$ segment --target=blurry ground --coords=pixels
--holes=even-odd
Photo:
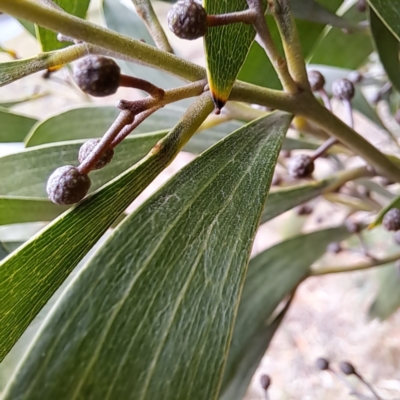
[[[260,400],[264,398],[259,388],[258,380],[261,373],[269,373],[273,382],[269,395],[272,400],[350,399],[348,391],[328,373],[316,371],[314,365],[315,359],[320,356],[329,357],[332,361],[351,360],[374,385],[385,399],[400,399],[400,311],[384,322],[367,320],[366,313],[376,289],[375,270],[364,273],[359,272],[309,279],[300,286],[290,310],[264,358],[248,393],[247,400]],[[68,71],[64,70],[56,74],[55,79],[45,81],[39,73],[0,89],[0,98],[4,100],[21,97],[32,93],[33,87],[37,85],[44,91],[52,92],[50,96],[17,106],[14,110],[43,119],[62,110],[88,102],[87,98],[61,81],[68,77]],[[258,252],[283,238],[297,233],[305,221],[289,212],[265,225],[260,230],[254,246],[254,252]],[[0,24],[0,40],[3,45],[18,50],[18,56],[25,57],[36,54],[39,50],[36,42],[25,33],[14,35],[11,28],[4,29],[5,19],[1,19]],[[163,172],[133,205],[139,204],[163,182],[192,158],[189,154],[182,153],[167,170]],[[321,205],[303,229],[315,228],[318,214],[326,217],[320,226],[337,224],[343,215],[343,209]],[[186,46],[180,46],[181,52],[185,51],[188,59],[204,65],[200,40]],[[380,144],[385,143],[381,134],[357,118],[357,128]],[[342,265],[358,259],[348,254],[342,254],[326,262]],[[116,99],[131,96],[131,92],[121,91],[116,95],[99,102],[113,105]],[[13,146],[0,146],[0,154],[15,150]],[[172,43],[180,45],[175,38],[171,37]],[[0,60],[8,59],[0,53]],[[169,5],[162,4],[164,12]]]

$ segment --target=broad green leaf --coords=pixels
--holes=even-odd
[[[0,142],[19,142],[23,141],[28,132],[37,121],[36,119],[12,112],[5,108],[0,108]]]
[[[368,313],[370,318],[379,318],[380,320],[384,320],[391,316],[400,306],[400,272],[399,267],[395,264],[386,266],[379,271],[379,280],[380,280],[378,292],[374,300],[369,309]]]
[[[186,114],[168,135],[169,141],[164,141],[139,162],[115,179],[71,209],[67,211],[0,264],[0,361],[3,359],[33,319],[80,261],[90,250],[105,232],[119,217],[128,206],[174,158],[179,150],[170,143],[172,139],[177,140],[184,135],[193,134],[211,111],[211,100],[203,96],[189,109]]]
[[[399,4],[398,0],[368,0],[370,5],[381,19],[388,28],[396,37],[400,42],[400,25]]]
[[[0,196],[0,225],[40,221],[50,221],[66,210],[66,207],[61,207],[54,204],[49,201],[43,199],[39,199],[18,197]]]
[[[372,229],[382,224],[383,219],[386,213],[392,208],[400,208],[400,195],[394,198],[389,204],[382,208],[375,220],[370,224],[368,228]]]
[[[267,348],[269,341],[263,343],[262,338],[266,329],[265,325],[276,308],[286,295],[293,291],[300,282],[308,276],[310,266],[324,254],[329,243],[342,240],[350,235],[345,227],[338,227],[299,236],[280,243],[261,253],[251,260],[248,271],[239,308],[222,386],[223,399],[230,400],[242,400],[252,377]],[[307,252],[303,249],[313,249]]]
[[[309,60],[310,63],[328,65],[350,69],[356,69],[365,63],[368,57],[373,50],[373,46],[371,37],[367,32],[361,31],[356,31],[349,33],[344,33],[341,29],[333,27],[329,29],[325,36],[318,43]],[[345,18],[358,22],[366,17],[356,9],[355,5],[343,14]]]
[[[217,398],[222,373],[253,240],[268,191],[277,158],[292,116],[278,112],[253,122],[224,139],[182,170],[136,212],[126,219],[67,289],[38,336],[14,381],[4,395],[4,400],[16,398],[23,394],[26,398],[60,398],[158,399],[184,400],[189,399],[208,400]]]
[[[400,71],[399,48],[399,44],[397,39],[376,14],[372,9],[370,9],[369,16],[370,24],[376,49],[378,53],[381,62],[387,74],[389,79],[397,90],[400,91]],[[400,27],[400,20],[399,25]]]
[[[252,25],[240,23],[236,23],[209,29],[204,39],[207,67],[208,80],[215,105],[218,109],[222,108],[228,99],[230,92],[252,44],[256,33]],[[231,12],[240,11],[248,8],[247,0],[204,0],[203,4],[206,10],[209,15],[223,14]]]
[[[18,19],[18,21],[25,29],[28,32],[34,37],[36,38],[36,33],[35,24],[32,23],[22,19]]]
[[[38,40],[41,45],[43,51],[50,51],[60,49],[65,47],[69,45],[69,43],[61,42],[57,41],[57,33],[41,27],[36,25],[36,36]],[[90,0],[51,0],[69,14],[73,15],[80,18],[85,18],[87,11],[89,6]]]
[[[48,178],[53,171],[60,166],[65,165],[78,165],[77,155],[80,147],[84,141],[72,141],[34,147],[19,153],[13,154],[0,158],[0,169],[2,172],[2,176],[0,180],[0,195],[47,198],[46,189],[46,183]],[[136,162],[146,155],[158,140],[165,136],[166,132],[151,133],[146,135],[137,135],[122,142],[115,151],[115,155],[111,163],[103,169],[91,172],[90,177],[92,182],[91,191],[94,191],[129,168]]]
[[[154,40],[153,40],[141,18],[137,15],[133,8],[129,9],[120,1],[116,0],[103,0],[103,10],[106,23],[108,28],[135,39],[144,40],[147,44],[155,46]],[[166,88],[170,88],[183,85],[183,81],[180,79],[160,70],[159,70],[134,63],[130,63],[122,61],[118,61],[124,71],[128,73],[150,81],[154,84]]]

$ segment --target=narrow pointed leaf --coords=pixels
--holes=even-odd
[[[28,117],[24,115],[19,114],[0,107],[0,142],[19,142],[23,141],[28,132],[37,121],[35,118]]]
[[[16,197],[0,196],[0,225],[41,221],[50,221],[52,220],[66,210],[66,207],[61,207],[54,204],[47,200],[30,198]]]
[[[385,25],[372,9],[369,10],[369,18],[375,46],[382,64],[386,72],[389,79],[397,90],[400,91],[400,70],[399,47],[399,41]],[[399,19],[400,21],[400,14]]]
[[[49,51],[61,49],[71,44],[64,42],[59,42],[57,39],[57,33],[41,27],[36,25],[36,36],[38,40],[41,45],[43,51]],[[51,0],[69,14],[73,15],[80,18],[84,18],[86,15],[89,6],[90,0]]]
[[[313,64],[322,64],[351,69],[356,69],[366,62],[367,58],[373,52],[373,43],[370,35],[365,32],[354,31],[349,33],[344,32],[339,28],[331,27],[327,33],[319,42],[313,52],[309,62]],[[354,5],[342,15],[350,20],[359,22],[366,18],[364,14],[360,13]]]
[[[398,0],[368,0],[370,5],[392,33],[396,37],[399,42],[400,40],[400,23],[399,8],[399,4]]]
[[[23,394],[28,398],[56,398],[130,399],[153,400],[161,397],[165,400],[209,400],[217,398],[220,381],[253,240],[284,136],[291,120],[290,114],[278,112],[249,124],[224,139],[181,171],[135,213],[125,220],[69,287],[41,331],[4,399],[13,399]]]
[[[255,30],[252,25],[240,23],[210,28],[204,38],[206,55],[208,80],[213,98],[217,108],[222,108],[228,98],[234,83],[249,51],[255,37]],[[248,8],[247,0],[204,0],[204,7],[209,15],[225,14],[230,12],[241,11]]]
[[[286,295],[293,291],[298,284],[308,276],[312,264],[325,253],[327,245],[331,242],[340,241],[348,237],[349,233],[345,227],[338,227],[299,236],[280,243],[264,251],[251,260],[244,287],[227,362],[222,386],[223,400],[242,400],[252,377],[264,354],[268,344],[262,349],[260,345],[261,336],[266,329],[265,325],[276,308]],[[312,251],[305,251],[305,249],[312,249]]]
[[[60,286],[79,262],[90,250],[105,232],[120,216],[128,206],[176,156],[179,151],[172,139],[177,140],[184,135],[192,135],[211,111],[212,104],[211,99],[204,95],[199,98],[169,134],[169,141],[164,141],[139,162],[98,191],[89,196],[76,206],[66,212],[6,259],[0,265],[0,361],[2,360],[41,309]]]
[[[382,224],[383,219],[385,215],[390,209],[395,208],[400,208],[400,195],[393,198],[391,202],[381,209],[376,218],[369,226],[370,227],[367,228],[372,229]]]

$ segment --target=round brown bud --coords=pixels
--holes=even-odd
[[[323,358],[318,358],[316,361],[316,367],[320,370],[328,370],[329,368],[329,361],[327,359]]]
[[[392,208],[385,214],[382,223],[385,229],[389,231],[396,231],[400,230],[400,209],[396,208]]]
[[[91,153],[99,143],[101,139],[90,139],[84,143],[81,147],[79,151],[78,159],[80,163],[83,163],[84,161]],[[92,168],[93,170],[100,169],[106,166],[112,160],[114,153],[114,149],[107,149],[103,154],[100,159],[96,162]]]
[[[260,384],[261,386],[265,391],[268,390],[268,389],[271,384],[271,377],[270,379],[269,375],[263,374],[260,378]]]
[[[365,12],[367,7],[366,0],[358,0],[356,4],[356,7],[359,12]]]
[[[337,242],[333,242],[329,244],[328,243],[327,250],[328,252],[336,254],[340,253],[342,250],[341,244]]]
[[[311,157],[307,155],[302,154],[291,158],[288,163],[288,174],[294,178],[302,178],[310,176],[314,170],[314,162]]]
[[[321,90],[324,87],[325,83],[325,79],[322,74],[318,71],[314,70],[310,70],[309,72],[308,70],[308,80],[310,84],[311,90],[314,92]]]
[[[343,100],[350,100],[354,97],[355,91],[355,89],[353,83],[349,80],[345,78],[341,79],[339,79],[335,80],[332,84],[332,94],[337,98]]]
[[[167,17],[169,29],[177,36],[180,38],[188,40],[193,40],[203,36],[206,34],[208,26],[207,21],[207,14],[203,6],[194,0],[180,0],[176,2],[168,13]]]
[[[115,61],[107,57],[91,55],[82,59],[75,64],[73,75],[74,80],[81,90],[95,97],[104,97],[115,93],[119,87],[120,83],[120,68]]]
[[[358,233],[361,231],[361,227],[360,224],[352,220],[349,219],[345,221],[345,226],[347,230],[351,233]]]
[[[88,175],[80,173],[76,167],[68,165],[56,169],[49,178],[47,184],[47,193],[49,198],[53,203],[61,205],[68,205],[77,203],[84,198],[90,188],[91,182]]]
[[[346,375],[351,375],[355,373],[356,372],[354,366],[350,363],[346,361],[343,361],[339,363],[339,367],[343,374],[344,373]]]

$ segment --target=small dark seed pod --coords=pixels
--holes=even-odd
[[[167,16],[168,24],[169,28],[174,34],[180,38],[188,40],[193,40],[203,36],[206,34],[208,26],[207,21],[207,14],[202,5],[193,0],[180,0],[174,4]]]
[[[56,169],[49,178],[47,184],[47,193],[49,198],[53,203],[61,205],[68,205],[77,203],[84,198],[90,188],[91,182],[87,174],[81,174],[76,167],[68,165]]]
[[[265,391],[268,390],[268,389],[271,384],[271,378],[269,377],[270,376],[265,374],[260,377],[260,384],[261,386]]]
[[[84,143],[81,147],[79,151],[78,159],[81,164],[90,154],[98,144],[100,141],[100,139],[90,139]],[[107,149],[100,158],[95,164],[92,168],[93,170],[100,169],[106,166],[112,160],[114,153],[114,149]]]
[[[396,208],[392,208],[385,214],[382,223],[385,229],[389,231],[396,231],[400,230],[400,209]]]
[[[314,170],[314,162],[312,158],[307,155],[301,154],[290,159],[288,163],[288,174],[294,178],[302,178],[310,176]]]
[[[339,79],[335,80],[332,84],[332,94],[337,98],[343,100],[350,100],[354,97],[355,91],[355,89],[353,83],[349,80],[345,78],[341,79]]]
[[[366,0],[358,0],[356,6],[358,11],[361,12],[365,12],[367,7]]]
[[[318,71],[314,70],[310,70],[309,72],[308,70],[308,80],[310,84],[311,90],[314,92],[321,90],[324,87],[325,83],[325,79],[322,74]]]
[[[75,64],[73,75],[74,80],[81,90],[95,97],[104,97],[115,93],[119,87],[120,83],[120,68],[115,61],[107,57],[91,55],[84,58]]]
[[[323,358],[318,358],[316,361],[316,367],[320,370],[328,370],[329,368],[329,361],[327,359]]]
[[[353,233],[358,233],[361,231],[361,227],[360,224],[352,220],[349,220],[349,219],[345,221],[345,226],[349,232],[355,234]]]
[[[343,361],[339,363],[339,367],[343,374],[344,373],[346,375],[351,375],[356,373],[354,366],[350,363],[346,361]]]
[[[302,216],[304,216],[312,214],[313,210],[313,208],[311,205],[307,204],[304,204],[297,207],[296,210],[297,215]]]
[[[336,242],[331,242],[333,243],[328,244],[327,249],[328,252],[336,254],[340,253],[342,251],[342,247],[340,243]]]

